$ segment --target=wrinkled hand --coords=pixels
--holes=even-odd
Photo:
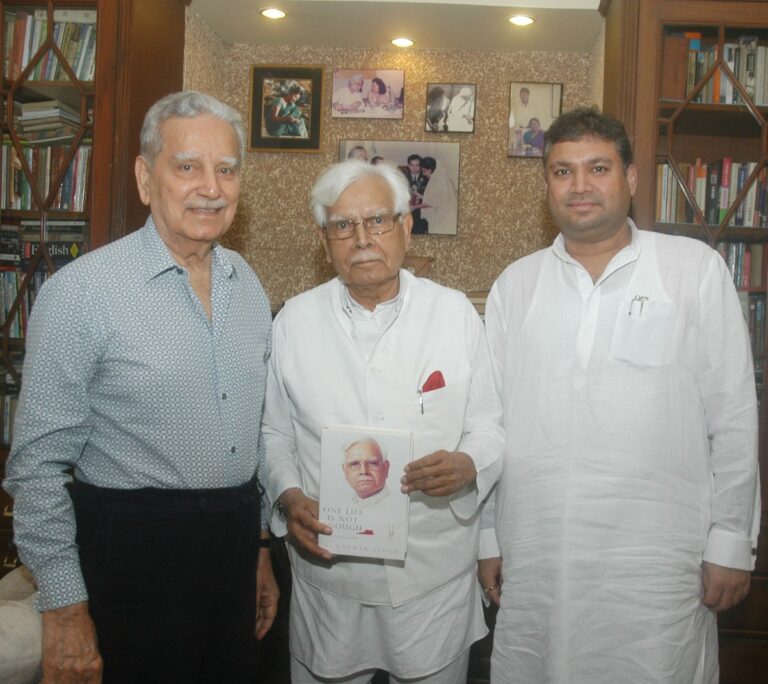
[[[43,612],[43,644],[42,648],[43,666],[43,684],[101,684],[103,664],[98,649],[95,627],[88,611],[87,601]]]
[[[256,590],[256,617],[255,634],[257,639],[262,639],[270,629],[276,616],[280,592],[272,570],[270,549],[260,549],[257,569]]]
[[[744,599],[750,591],[750,571],[728,568],[704,561],[702,565],[702,602],[715,613],[731,608]]]
[[[500,602],[501,589],[502,583],[502,560],[498,557],[478,560],[478,564],[477,575],[485,597],[487,598],[498,606]]]
[[[401,490],[405,493],[421,491],[430,496],[444,496],[453,494],[465,486],[474,482],[476,475],[476,471],[474,463],[468,455],[462,452],[451,452],[440,450],[416,460],[405,466],[405,474],[401,479]]]
[[[320,547],[317,542],[317,533],[331,534],[332,530],[328,525],[320,523],[318,519],[319,511],[318,501],[308,498],[299,488],[291,488],[282,493],[279,498],[281,504],[286,514],[289,539],[295,544],[312,554],[328,560],[332,560],[332,554],[327,550]]]

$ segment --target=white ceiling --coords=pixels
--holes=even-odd
[[[502,51],[521,50],[528,51],[589,52],[594,48],[603,23],[598,7],[600,0],[523,0],[521,4],[501,0],[318,0],[191,0],[190,7],[227,44],[335,46],[369,48],[391,48],[390,39],[404,35],[415,41],[414,49],[460,49]],[[535,19],[534,25],[524,28],[512,26],[506,19],[517,13],[528,14]],[[278,7],[288,13],[287,18],[277,21],[265,19],[258,11],[265,7]]]

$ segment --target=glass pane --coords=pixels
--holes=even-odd
[[[657,174],[656,205],[656,221],[660,223],[687,224],[694,223],[695,212],[685,193],[684,185],[690,189],[692,196],[695,192],[695,184],[687,182],[691,171],[691,164],[683,163],[676,167],[667,162],[658,163]]]
[[[90,143],[84,143],[78,147],[73,158],[68,165],[51,205],[53,209],[64,211],[83,211],[85,206],[86,192],[88,185],[91,147]]]
[[[3,14],[5,38],[4,73],[11,79],[17,79],[43,45],[47,37],[47,11],[44,6],[36,7],[32,6],[21,9],[8,9]]]
[[[768,104],[768,74],[766,74],[768,37],[768,28],[754,27],[745,28],[727,27],[723,47],[723,63],[746,93],[741,93],[736,87],[733,93],[726,93],[725,104],[735,104],[744,103],[744,94],[753,102],[760,105]]]
[[[766,178],[768,174],[764,166],[750,183],[750,179],[757,166],[757,162],[733,162],[731,172],[730,186],[731,190],[731,203],[735,202],[746,184],[747,190],[743,197],[742,201],[738,203],[729,223],[734,226],[753,227],[759,227],[764,228],[768,227],[768,210],[766,194]]]
[[[87,81],[92,81],[94,76],[96,36],[96,22],[97,12],[93,9],[62,9],[54,11],[54,29],[53,34],[54,40],[64,56],[67,63],[78,80]],[[61,68],[59,75],[64,72]]]

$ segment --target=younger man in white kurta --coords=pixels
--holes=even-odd
[[[756,400],[750,343],[731,275],[715,251],[695,240],[640,231],[626,215],[636,180],[634,165],[617,151],[631,149],[622,125],[591,110],[575,110],[553,124],[545,164],[550,208],[562,232],[552,247],[516,261],[496,280],[486,305],[486,324],[503,398],[507,444],[503,476],[496,489],[496,526],[503,578],[492,663],[493,683],[650,684],[714,684],[718,679],[716,613],[745,597],[754,558],[760,511],[757,472]],[[486,575],[485,585],[495,584],[495,576]]]

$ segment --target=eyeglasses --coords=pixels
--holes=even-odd
[[[341,240],[348,239],[354,236],[357,226],[361,224],[369,235],[380,235],[390,232],[394,229],[396,220],[400,220],[401,214],[378,213],[372,216],[365,217],[358,221],[346,218],[329,221],[324,227],[327,238],[331,240]]]
[[[344,464],[346,468],[355,472],[367,470],[378,470],[384,467],[385,461],[382,459],[378,459],[374,460],[355,460]]]

